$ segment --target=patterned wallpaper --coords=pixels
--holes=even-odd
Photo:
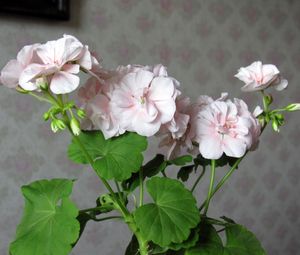
[[[72,0],[72,18],[70,22],[58,22],[6,16],[0,16],[0,67],[16,55],[17,51],[25,44],[41,42],[60,37],[64,33],[73,34],[86,43],[102,58],[106,67],[114,67],[118,64],[134,63],[145,64],[163,63],[168,66],[169,73],[181,82],[184,93],[194,99],[201,94],[208,94],[217,97],[222,91],[228,91],[232,97],[242,97],[254,108],[259,99],[254,95],[240,92],[241,83],[232,77],[238,68],[259,59],[266,63],[275,63],[291,84],[285,92],[275,93],[275,105],[282,105],[292,101],[300,101],[299,85],[300,79],[300,1],[294,0],[145,0]],[[247,226],[257,235],[270,255],[294,255],[299,253],[300,245],[299,233],[300,227],[300,190],[299,135],[300,115],[295,114],[287,116],[287,124],[279,135],[268,130],[263,134],[259,150],[251,154],[224,188],[213,200],[210,212],[215,216],[226,215]],[[47,107],[27,96],[22,96],[1,87],[0,97],[0,254],[7,254],[7,248],[21,215],[23,202],[20,192],[20,185],[41,178],[61,177],[78,178],[75,186],[74,199],[81,208],[93,206],[95,196],[105,191],[90,169],[70,163],[66,156],[66,146],[70,138],[67,133],[55,135],[50,132],[48,125],[40,119]],[[129,239],[128,232],[125,226],[118,222],[90,224],[72,255],[93,254],[117,255],[122,254]],[[197,196],[205,197],[208,181],[203,179],[197,191]],[[154,140],[148,154],[155,153]],[[225,173],[221,169],[219,174]]]

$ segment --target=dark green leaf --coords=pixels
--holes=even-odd
[[[25,208],[21,222],[18,226],[16,234],[16,239],[10,244],[10,253],[13,255],[41,255],[48,254],[65,255],[69,254],[73,244],[77,239],[79,235],[80,227],[79,223],[76,218],[78,214],[78,210],[73,202],[69,199],[72,189],[73,181],[64,179],[55,179],[51,180],[42,180],[34,182],[29,185],[22,187],[22,192],[25,198]]]
[[[147,148],[147,139],[135,133],[126,133],[120,136],[105,140],[103,134],[99,131],[93,131],[91,132],[82,132],[79,136],[79,138],[91,157],[94,161],[93,167],[98,172],[100,176],[108,180],[113,179],[120,181],[128,179],[132,173],[137,172],[141,167],[143,160],[142,152]],[[88,163],[86,158],[81,149],[73,138],[73,140],[68,149],[69,158],[76,163],[81,163],[85,164]]]
[[[77,221],[79,222],[80,226],[79,236],[78,237],[75,243],[72,244],[72,247],[76,247],[75,246],[79,240],[85,228],[88,221],[92,219],[91,218],[89,214],[87,213],[82,213],[77,216]]]
[[[139,245],[135,235],[133,235],[131,240],[126,249],[125,255],[137,255],[141,254],[139,252]]]
[[[266,255],[266,254],[261,245],[254,235],[244,227],[240,225],[234,224],[230,224],[225,228],[227,242],[225,246],[223,246],[221,238],[218,235],[215,229],[210,225],[206,225],[202,233],[200,228],[200,237],[199,242],[196,247],[190,249],[186,251],[185,255],[216,255],[214,254],[223,255]]]
[[[195,246],[199,238],[199,233],[198,235],[199,229],[200,228],[196,228],[192,230],[190,235],[187,239],[180,243],[172,243],[167,247],[172,250],[178,251],[182,249],[187,249],[191,247]]]
[[[135,211],[134,215],[137,225],[145,239],[150,240],[162,247],[164,247],[172,243],[178,243],[182,242],[188,238],[192,229],[199,223],[200,217],[199,212],[196,205],[196,201],[192,194],[189,190],[185,189],[182,183],[176,180],[160,177],[152,177],[146,184],[149,193],[153,199],[154,203],[144,205]]]
[[[143,175],[143,179],[147,178],[145,177],[150,177],[154,176],[161,171],[161,165],[163,165],[165,161],[164,160],[164,156],[160,154],[157,154],[156,156],[142,167]],[[129,192],[133,192],[139,185],[139,173],[133,173],[131,177],[127,180],[122,183],[123,187]]]
[[[181,168],[180,169],[177,175],[177,179],[181,179],[184,182],[188,180],[190,174],[192,173],[195,166],[196,165],[187,165],[189,166],[185,166]]]

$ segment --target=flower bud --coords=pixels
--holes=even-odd
[[[64,130],[66,127],[66,125],[63,120],[57,119],[55,120],[56,122],[57,127],[61,130]]]
[[[49,112],[45,112],[43,115],[43,118],[45,121],[49,120],[50,116]]]
[[[271,95],[267,95],[263,97],[263,103],[265,108],[268,108],[269,104],[270,106],[273,101],[273,99]]]
[[[71,121],[70,122],[70,127],[74,135],[77,136],[79,135],[81,130],[80,129],[80,124],[76,118],[72,117]]]
[[[50,127],[51,125],[51,129],[55,134],[58,130],[58,128],[56,124],[55,120],[52,121]]]
[[[51,123],[51,128],[54,133],[55,133],[59,130],[62,130],[66,128],[66,125],[63,120],[57,119],[53,119]]]
[[[282,126],[284,123],[284,118],[282,114],[276,113],[278,114],[275,114],[274,118],[275,117],[277,122],[279,126]]]
[[[286,107],[285,108],[286,111],[291,111],[289,112],[300,110],[300,103],[294,103],[292,104],[291,104]]]
[[[82,109],[78,109],[77,112],[78,117],[80,118],[84,118],[86,115],[85,111]]]
[[[276,119],[273,119],[272,123],[272,127],[275,132],[279,132],[280,130],[279,129],[279,125]]]

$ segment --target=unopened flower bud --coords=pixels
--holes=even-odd
[[[52,121],[50,127],[51,125],[51,129],[55,134],[58,130],[58,128],[56,124],[55,120]]]
[[[275,117],[279,126],[283,125],[284,123],[284,118],[282,114],[277,113],[276,115],[275,113]]]
[[[66,126],[63,120],[57,119],[53,119],[51,123],[51,128],[54,133],[56,133],[58,130],[62,130],[66,128]]]
[[[273,99],[271,95],[267,95],[263,97],[263,103],[265,108],[267,108],[270,104],[271,106],[271,104],[273,101]]]
[[[275,119],[273,119],[272,123],[272,127],[275,132],[279,132],[280,130],[279,131],[279,126],[277,120]]]
[[[292,104],[291,104],[286,107],[285,108],[286,111],[291,111],[289,112],[300,110],[300,103],[294,103]]]
[[[50,117],[50,116],[49,112],[45,112],[43,115],[43,118],[46,122]]]
[[[67,127],[66,126],[63,120],[57,119],[55,120],[56,122],[57,127],[61,130],[63,130]]]
[[[73,117],[70,122],[70,127],[74,135],[77,136],[79,135],[81,130],[80,129],[80,124],[77,119]]]
[[[78,109],[77,112],[78,117],[80,118],[84,118],[86,115],[85,111],[82,109]]]

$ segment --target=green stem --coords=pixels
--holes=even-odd
[[[215,194],[223,185],[232,174],[237,168],[239,164],[246,155],[247,153],[244,156],[238,159],[237,160],[233,165],[231,168],[223,178],[221,179],[212,192],[211,197],[212,198]],[[200,207],[199,210],[200,212],[203,209],[207,202],[207,198]]]
[[[204,176],[205,172],[205,167],[204,165],[201,173],[195,182],[191,189],[191,191],[192,193],[195,189],[197,185],[203,176]]]
[[[134,221],[133,217],[130,215],[126,217],[125,216],[125,221],[128,225],[130,230],[133,232],[136,237],[139,244],[139,254],[142,255],[149,255],[148,250],[148,241],[143,238]]]
[[[214,190],[213,191],[212,196],[220,189],[227,180],[237,168],[239,164],[245,156],[246,154],[244,156],[238,159],[237,160],[231,168],[227,173],[220,181],[216,186]]]
[[[99,206],[91,208],[83,209],[79,211],[79,215],[80,214],[88,212],[99,211],[101,212],[102,210],[102,212],[106,210],[105,209],[107,210],[107,208],[111,208],[111,206],[109,207],[105,205],[100,205],[102,206]]]
[[[95,171],[98,176],[105,186],[110,193],[113,199],[118,205],[121,211],[124,215],[124,216],[129,214],[129,213],[126,207],[120,201],[115,194],[115,193],[109,184],[105,179],[101,177],[93,167],[94,162],[93,160],[87,151],[84,146],[81,142],[79,138],[79,137],[74,135],[73,132],[69,132],[72,134],[73,138],[80,148],[91,166]]]
[[[139,205],[140,206],[144,205],[143,204],[144,192],[144,188],[143,181],[144,183],[143,176],[143,170],[142,167],[139,171],[139,175],[140,189],[140,195],[139,200],[140,198]]]
[[[43,97],[41,97],[32,92],[28,92],[28,94],[34,97],[40,101],[44,101],[49,103],[51,104],[54,102]]]
[[[124,201],[120,187],[117,181],[115,181],[115,185],[117,189],[118,193],[118,195],[121,201],[124,203]]]
[[[215,170],[216,162],[215,160],[211,160],[211,175],[209,189],[205,205],[205,208],[204,215],[206,215],[208,210],[209,204],[213,193],[213,189],[215,176]]]
[[[107,216],[109,217],[97,218],[92,218],[93,221],[99,222],[112,219],[123,219],[123,217],[119,216]]]

